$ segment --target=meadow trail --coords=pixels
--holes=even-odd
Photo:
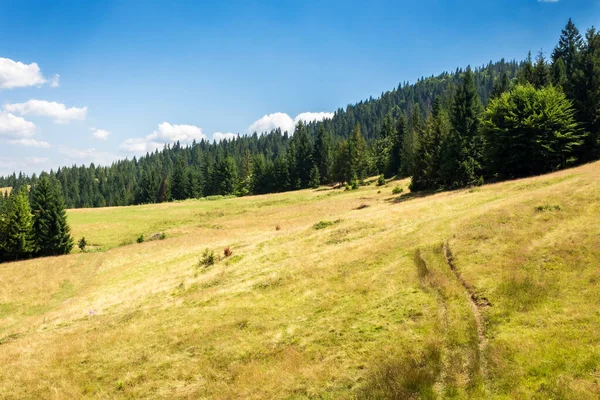
[[[464,279],[454,263],[454,258],[451,250],[449,246],[448,240],[446,240],[443,245],[442,250],[445,260],[450,269],[456,278],[460,283],[464,289],[469,301],[470,306],[476,324],[478,336],[478,364],[480,377],[481,376],[485,382],[487,375],[487,365],[485,357],[485,351],[488,344],[488,340],[486,335],[484,319],[481,311],[483,308],[492,306],[488,299],[477,294],[472,286]]]

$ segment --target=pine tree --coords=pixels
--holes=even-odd
[[[293,139],[293,145],[295,152],[295,163],[294,167],[297,176],[295,178],[300,183],[296,185],[297,189],[305,188],[309,186],[310,176],[310,171],[313,165],[313,150],[306,126],[302,120],[297,123]]]
[[[318,188],[320,184],[321,179],[320,177],[319,170],[316,164],[311,168],[310,172],[309,181],[309,187],[312,188]]]
[[[442,186],[440,175],[441,166],[442,146],[447,136],[450,129],[447,113],[443,110],[439,98],[435,99],[432,109],[432,113],[427,120],[425,128],[422,135],[416,155],[415,171],[412,177],[410,189],[414,191],[426,189],[436,189]]]
[[[570,79],[573,75],[576,69],[578,54],[583,45],[583,39],[579,31],[573,22],[571,18],[569,18],[568,23],[562,31],[559,41],[552,54],[552,59],[554,63],[558,61],[558,59],[562,59],[565,65],[567,78]]]
[[[33,225],[31,210],[29,202],[27,186],[22,186],[13,194],[11,194],[8,205],[6,221],[6,234],[3,247],[5,252],[12,256],[15,260],[26,257],[32,254],[35,249],[35,244],[33,238],[32,223]]]
[[[543,52],[542,53],[541,49],[536,58],[536,62],[533,73],[533,80],[532,84],[538,89],[549,85],[551,81],[550,70],[546,62]]]
[[[173,200],[183,200],[190,197],[189,192],[189,179],[186,164],[184,160],[181,156],[177,158],[170,182],[171,188],[171,196]]]
[[[31,205],[33,212],[33,232],[35,244],[35,255],[46,256],[63,254],[67,254],[72,250],[74,243],[70,233],[70,228],[67,222],[67,218],[63,199],[56,184],[46,175],[43,175],[36,185],[32,187],[31,194]]]
[[[482,179],[483,139],[479,131],[480,119],[483,109],[475,87],[473,75],[469,67],[465,73],[462,85],[458,87],[453,103],[450,118],[452,128],[444,146],[442,158],[441,176],[446,187],[460,187],[480,183]]]
[[[560,87],[564,89],[566,85],[567,81],[566,70],[564,62],[562,58],[558,58],[552,65],[552,81],[553,85]]]
[[[391,166],[392,158],[393,143],[396,134],[391,115],[389,112],[384,119],[380,136],[376,143],[376,164],[378,172],[383,174],[388,177],[394,176],[393,167]]]
[[[350,181],[353,177],[357,177],[361,182],[366,176],[367,168],[366,151],[367,149],[365,140],[361,133],[361,128],[359,124],[356,124],[348,141],[348,170],[346,176],[346,181]]]
[[[331,140],[330,135],[327,134],[323,125],[319,125],[317,132],[317,135],[314,146],[314,153],[313,158],[318,170],[320,178],[320,183],[327,183],[331,174],[332,163],[331,144]]]
[[[410,128],[403,137],[402,150],[401,158],[402,162],[400,171],[402,176],[412,176],[415,170],[416,154],[419,144],[419,139],[422,129],[420,105],[415,104],[411,117],[411,124]]]
[[[407,133],[407,125],[406,118],[402,112],[397,119],[395,132],[392,142],[391,154],[390,159],[390,169],[392,174],[399,174],[402,169],[402,158],[404,138]]]
[[[600,158],[600,33],[593,28],[587,30],[585,43],[583,46],[580,55],[579,67],[574,73],[573,79],[574,95],[573,102],[576,112],[576,117],[582,124],[584,128],[589,134],[585,140],[585,145],[582,147],[579,155],[582,161],[589,161]]]
[[[528,83],[534,84],[535,79],[534,75],[535,73],[533,64],[532,59],[531,52],[530,50],[518,77],[518,83],[524,85]]]

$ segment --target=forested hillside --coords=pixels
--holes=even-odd
[[[357,187],[365,176],[380,174],[387,176],[413,176],[412,190],[453,188],[490,181],[542,173],[597,159],[599,155],[598,136],[600,128],[600,34],[592,27],[583,37],[569,19],[550,60],[541,51],[533,61],[531,54],[522,62],[503,60],[474,69],[468,68],[421,79],[413,84],[405,83],[375,99],[369,99],[336,111],[332,119],[306,125],[300,122],[293,133],[276,130],[268,133],[257,133],[218,143],[201,142],[186,146],[175,143],[139,158],[118,161],[110,166],[71,166],[48,172],[61,185],[66,205],[71,208],[114,206],[151,203],[214,195],[243,195],[286,191],[334,183]],[[0,186],[17,188],[26,184],[35,184],[37,176],[14,175],[0,178]]]

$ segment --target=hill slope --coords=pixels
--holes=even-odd
[[[418,196],[407,193],[408,181],[392,182],[386,187],[370,186],[347,192],[328,189],[209,201],[193,201],[136,207],[72,210],[68,215],[76,238],[85,236],[97,251],[0,265],[0,387],[4,398],[142,398],[276,398],[420,396],[427,398],[597,398],[600,394],[600,176],[600,162],[552,174],[465,190]],[[205,247],[219,254],[229,245],[234,254],[205,269],[196,265]],[[135,237],[165,231],[168,239],[135,244]],[[402,195],[390,194],[397,183],[405,188]]]

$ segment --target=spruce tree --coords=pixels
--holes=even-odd
[[[367,155],[366,153],[367,149],[366,142],[363,136],[362,136],[360,124],[356,124],[348,141],[348,169],[346,175],[346,181],[350,181],[355,177],[361,181],[366,177],[367,167]]]
[[[569,18],[568,22],[562,31],[557,45],[553,51],[552,56],[552,61],[557,63],[558,59],[562,59],[565,65],[567,78],[571,79],[576,69],[577,60],[579,52],[583,45],[583,39],[578,29],[573,22],[571,18]]]
[[[391,154],[390,159],[390,169],[392,174],[399,174],[402,169],[402,157],[403,149],[404,137],[407,133],[407,125],[406,118],[402,112],[397,119],[395,132],[392,142]]]
[[[330,135],[326,133],[324,126],[321,124],[318,128],[314,146],[314,153],[313,158],[318,170],[320,178],[320,183],[327,183],[331,174],[332,163],[333,163],[331,147],[331,140]]]
[[[33,211],[33,232],[35,244],[35,255],[46,256],[64,254],[68,254],[72,249],[74,243],[70,233],[70,229],[67,220],[64,202],[57,186],[47,175],[43,175],[36,185],[32,187],[31,194],[31,207]]]
[[[183,157],[179,156],[177,160],[174,167],[170,182],[171,188],[171,196],[173,200],[183,200],[190,197],[188,192],[190,183],[187,171],[187,167]]]
[[[483,109],[474,82],[474,78],[470,68],[467,68],[462,84],[458,88],[454,98],[450,115],[451,131],[447,138],[444,148],[442,159],[441,175],[445,186],[451,188],[481,183],[482,178],[483,139],[479,130],[481,116]]]
[[[33,221],[28,196],[28,191],[27,186],[21,186],[16,192],[12,192],[8,203],[6,221],[6,234],[4,244],[4,251],[17,260],[31,255],[35,249],[35,243],[33,237],[33,229],[32,231]]]
[[[551,83],[551,79],[550,70],[546,62],[543,52],[542,53],[541,49],[536,58],[536,62],[533,73],[533,81],[532,83],[537,89],[547,86]]]

